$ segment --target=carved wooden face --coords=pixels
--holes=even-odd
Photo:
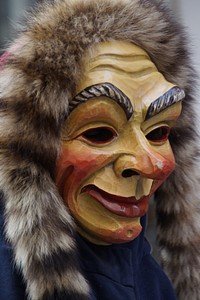
[[[110,42],[100,44],[86,57],[85,74],[81,81],[77,91],[77,95],[70,103],[70,114],[63,132],[63,141],[62,152],[57,164],[57,184],[61,194],[77,223],[80,233],[94,243],[117,243],[126,242],[134,239],[141,233],[140,217],[146,214],[150,197],[169,175],[173,171],[175,163],[174,158],[168,139],[171,128],[181,112],[181,100],[184,96],[184,92],[179,88],[168,82],[158,70],[144,50],[128,42]]]

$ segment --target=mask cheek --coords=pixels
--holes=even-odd
[[[152,196],[153,194],[163,183],[174,170],[175,168],[175,159],[172,151],[170,151],[170,153],[163,158],[164,159],[160,161],[157,166],[157,175],[154,181],[151,193]]]
[[[162,181],[163,181],[174,171],[175,167],[175,159],[172,151],[171,151],[166,155],[165,155],[163,164],[162,173],[162,178],[163,176]]]
[[[77,193],[83,181],[96,171],[102,167],[100,166],[106,163],[104,162],[108,159],[108,155],[101,155],[94,149],[93,151],[89,151],[87,147],[83,145],[79,142],[70,142],[63,145],[62,153],[61,153],[60,157],[57,162],[56,169],[56,184],[58,188],[61,195],[66,203],[71,202]]]

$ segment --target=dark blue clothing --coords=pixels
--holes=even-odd
[[[160,267],[155,261],[150,254],[150,247],[144,236],[144,229],[139,237],[133,241],[125,244],[106,246],[98,246],[90,243],[78,236],[77,239],[82,267],[86,277],[91,284],[92,290],[91,300],[175,300],[176,298],[170,283],[168,279]],[[1,207],[0,212],[0,300],[22,300],[27,299],[25,296],[25,287],[23,283],[21,275],[17,272],[14,266],[12,256],[12,250],[6,243],[3,236],[3,210]],[[143,227],[145,222],[145,218],[142,219]],[[62,299],[69,300],[71,299]]]
[[[3,210],[1,202],[1,196],[0,198],[0,300],[22,300],[26,299],[25,294],[25,287],[23,283],[21,275],[17,272],[15,267],[14,266],[12,254],[12,249],[7,245],[3,235],[4,218],[3,217]]]
[[[82,264],[82,268],[85,272],[86,277],[90,283],[94,294],[91,300],[175,300],[176,298],[174,291],[169,280],[161,268],[151,255],[150,252],[150,246],[144,235],[145,221],[147,217],[143,217],[141,221],[143,228],[143,230],[139,237],[133,241],[128,243],[108,246],[98,246],[84,240],[80,236],[78,239],[79,251]]]

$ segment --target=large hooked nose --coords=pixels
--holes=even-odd
[[[114,170],[117,176],[127,178],[125,177],[130,177],[136,175],[141,175],[144,177],[154,179],[161,180],[165,178],[169,175],[174,168],[174,158],[172,154],[172,160],[169,161],[156,152],[152,150],[144,150],[142,151],[137,151],[140,153],[130,154],[121,154],[117,159],[114,164]]]

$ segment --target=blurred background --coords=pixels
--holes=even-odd
[[[11,37],[13,32],[13,30],[16,26],[16,22],[22,17],[25,10],[29,7],[33,6],[36,1],[34,0],[0,0],[0,53],[2,53],[7,43]]]
[[[185,26],[189,34],[190,38],[191,47],[190,47],[192,54],[193,64],[197,71],[200,78],[200,29],[199,31],[200,23],[200,0],[163,0],[171,7],[175,15]],[[36,0],[0,0],[0,54],[3,53],[6,48],[10,39],[12,39],[13,34],[12,33],[16,27],[17,22],[23,15],[25,10],[29,8],[35,4]],[[155,245],[155,239],[156,235],[155,230],[155,217],[154,202],[151,200],[148,222],[147,235],[149,239],[153,249],[153,253],[156,258],[158,258],[157,248]],[[200,123],[200,117],[199,119],[199,125]],[[200,95],[200,90],[198,92]]]

